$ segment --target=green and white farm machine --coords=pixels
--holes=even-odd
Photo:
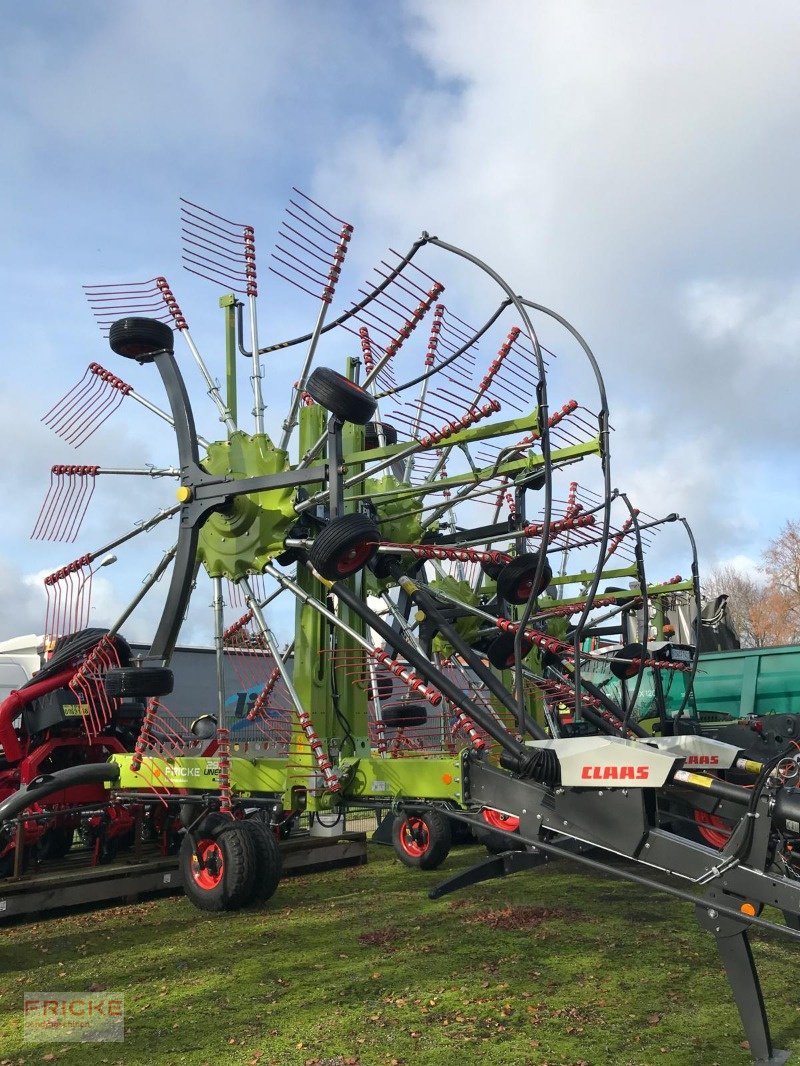
[[[7,769],[45,743],[71,738],[70,754],[9,781],[0,808],[9,841],[36,840],[100,803],[100,836],[122,835],[141,812],[179,852],[185,891],[204,910],[234,909],[272,896],[280,877],[280,841],[308,816],[332,833],[353,811],[375,813],[380,839],[406,864],[432,870],[443,862],[454,839],[480,840],[490,854],[434,891],[436,895],[564,857],[688,900],[719,947],[756,1063],[781,1063],[787,1055],[773,1048],[747,935],[754,923],[800,937],[800,800],[796,749],[764,761],[686,727],[680,713],[654,730],[639,723],[643,694],[694,674],[696,650],[664,639],[662,606],[671,596],[699,596],[695,543],[684,518],[645,515],[611,481],[609,413],[601,371],[585,340],[562,316],[523,296],[476,256],[424,232],[405,254],[391,253],[343,311],[331,312],[353,228],[297,192],[280,230],[270,269],[317,300],[315,325],[309,334],[259,346],[254,231],[185,201],[181,206],[185,266],[224,289],[227,387],[214,380],[167,280],[89,287],[86,295],[118,359],[111,370],[92,362],[82,381],[45,418],[64,440],[81,445],[121,402],[140,404],[175,428],[175,465],[140,474],[175,479],[178,496],[148,519],[48,577],[48,632],[56,642],[52,662],[0,712],[0,729]],[[210,580],[218,679],[214,713],[183,720],[169,711],[170,659],[202,574]],[[173,522],[178,533],[109,630],[88,630],[88,589],[98,559],[130,545],[144,560],[149,532]],[[98,477],[122,472],[97,466],[56,466],[34,534],[41,539],[74,539]],[[200,437],[175,345],[179,335],[225,430],[219,440]],[[160,618],[147,654],[133,657],[120,634],[139,605],[165,588]],[[238,428],[236,368],[247,364],[253,393],[253,431]],[[646,572],[659,552],[688,558],[688,578]],[[266,406],[291,381],[286,416],[268,430]],[[137,391],[157,374],[167,399],[164,410]],[[446,263],[456,274],[453,304],[436,277]],[[615,686],[598,684],[598,662],[613,673]],[[765,905],[785,916],[781,924],[761,917]],[[292,640],[275,636],[293,614]],[[655,884],[647,870],[669,875]]]

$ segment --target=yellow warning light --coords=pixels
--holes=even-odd
[[[445,785],[449,785],[453,783],[453,778],[452,774],[448,773],[444,773],[442,776],[442,780]]]
[[[176,492],[176,497],[179,503],[185,503],[191,500],[192,496],[192,489],[188,486],[180,486]]]
[[[755,917],[757,912],[754,904],[749,902],[745,902],[740,905],[740,911],[744,914],[751,917]]]

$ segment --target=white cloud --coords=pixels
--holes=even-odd
[[[10,247],[3,286],[5,367],[0,413],[7,512],[0,543],[3,588],[20,604],[0,618],[14,632],[30,606],[19,575],[62,564],[72,548],[26,544],[53,461],[74,461],[37,420],[104,349],[84,304],[80,283],[168,275],[216,374],[222,374],[222,335],[212,291],[180,275],[175,200],[180,193],[258,225],[262,275],[278,209],[292,180],[357,224],[351,255],[360,279],[388,244],[404,249],[423,227],[482,256],[519,290],[567,315],[590,341],[603,370],[611,404],[614,483],[645,511],[686,513],[698,535],[703,558],[758,554],[763,540],[797,509],[795,375],[800,327],[795,176],[800,162],[800,97],[797,71],[800,13],[788,0],[757,11],[745,2],[715,3],[556,2],[489,4],[459,0],[404,5],[231,2],[221,24],[218,4],[87,4],[85,15],[52,26],[50,5],[30,4],[27,18],[7,22],[0,122],[15,150],[8,163],[4,219]],[[137,415],[127,403],[77,460],[119,466],[175,460],[170,434]],[[99,485],[78,551],[104,541],[163,504],[169,489],[119,481]],[[438,252],[424,261],[450,285],[445,299],[469,321],[479,321],[486,290]],[[150,541],[106,577],[119,601],[103,592],[103,611],[124,603],[164,545]],[[574,396],[594,409],[592,386],[568,363],[553,375],[553,402]],[[293,302],[269,279],[262,339],[280,337]],[[270,419],[281,415],[293,364],[276,360],[269,366]],[[164,405],[153,374],[126,366],[135,387]],[[341,359],[350,344],[339,337],[329,343],[330,360]]]

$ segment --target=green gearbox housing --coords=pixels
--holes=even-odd
[[[211,577],[225,577],[235,582],[248,574],[262,572],[264,566],[284,550],[283,543],[296,519],[294,501],[296,488],[289,486],[234,497],[225,510],[212,514],[199,533],[198,557]],[[235,431],[228,441],[211,444],[203,464],[210,474],[238,479],[284,472],[290,468],[287,452],[276,447],[266,435],[251,435]]]

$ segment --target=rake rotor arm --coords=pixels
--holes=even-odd
[[[443,673],[436,669],[426,657],[400,635],[397,630],[369,608],[344,582],[338,581],[330,585],[330,591],[337,596],[411,664],[418,673],[438,689],[442,695],[456,706],[465,710],[469,715],[504,751],[511,762],[515,763],[518,770],[523,775],[531,770],[537,759],[531,750],[508,733],[484,708],[465,696],[462,690]]]
[[[428,243],[428,236],[424,234],[418,240],[414,242],[409,251],[400,260],[379,285],[374,288],[364,299],[355,304],[336,319],[330,322],[320,330],[320,335],[325,334],[356,316],[383,292],[402,272],[411,261],[420,249]],[[268,354],[310,341],[314,334],[313,329],[310,333],[282,342],[258,349],[260,355]]]
[[[547,733],[526,713],[520,714],[517,701],[507,690],[492,671],[485,666],[470,644],[463,639],[455,627],[447,621],[437,606],[433,596],[416,582],[402,575],[399,567],[392,567],[400,585],[408,595],[434,622],[437,628],[487,688],[510,712],[514,716],[521,731],[537,739],[546,739]]]

